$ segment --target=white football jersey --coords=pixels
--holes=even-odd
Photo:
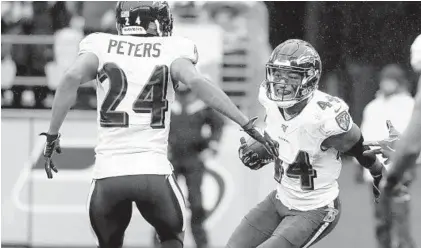
[[[342,167],[341,159],[337,150],[333,148],[325,149],[320,145],[326,138],[349,131],[352,126],[352,120],[348,112],[348,105],[342,100],[317,90],[299,115],[287,121],[282,116],[276,103],[267,98],[265,89],[262,85],[259,95],[259,99],[266,111],[266,130],[271,137],[279,142],[279,158],[283,161],[279,164],[275,164],[275,179],[278,183],[277,188],[277,197],[288,208],[305,211],[325,206],[334,200],[339,194],[339,189],[337,181]]]
[[[80,42],[79,54],[92,53],[96,55],[99,61],[97,81],[97,105],[98,141],[95,149],[96,157],[94,172],[94,178],[100,178],[127,175],[146,174],[172,174],[172,167],[167,158],[167,146],[170,123],[171,106],[174,100],[174,85],[169,72],[171,63],[178,58],[186,58],[197,64],[198,56],[195,44],[191,41],[182,37],[145,37],[123,36],[100,33],[93,33]]]

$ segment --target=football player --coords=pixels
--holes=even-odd
[[[397,142],[396,153],[392,158],[392,167],[387,177],[386,185],[384,190],[389,193],[398,183],[403,178],[404,172],[414,166],[421,150],[421,131],[420,133],[421,125],[421,78],[419,76],[417,93],[415,97],[415,103],[411,119],[399,142]],[[421,34],[414,41],[411,47],[411,65],[414,71],[420,75],[421,71]]]
[[[260,87],[259,98],[265,121],[259,125],[279,143],[279,157],[275,159],[274,179],[278,182],[277,188],[245,216],[228,241],[227,247],[234,248],[258,247],[263,248],[288,248],[309,247],[331,232],[338,222],[341,213],[338,181],[342,165],[340,154],[345,153],[355,157],[361,165],[368,169],[373,177],[373,192],[377,201],[380,193],[379,184],[382,177],[383,165],[373,154],[366,155],[362,153],[368,148],[362,145],[364,140],[358,127],[353,122],[346,103],[340,99],[319,91],[318,85],[322,70],[321,59],[316,50],[307,42],[295,38],[284,42],[274,49],[266,66],[266,79]],[[256,149],[253,143],[242,140],[239,155],[244,164],[251,169],[258,169],[267,164],[270,160],[264,149]]]
[[[419,76],[417,93],[416,93],[414,106],[411,118],[408,125],[403,133],[399,138],[397,134],[382,141],[366,142],[367,145],[380,147],[366,152],[367,153],[374,154],[381,153],[384,157],[391,158],[392,165],[388,172],[386,181],[383,190],[384,200],[387,208],[390,209],[391,199],[395,192],[400,188],[403,183],[405,172],[411,169],[416,165],[421,149],[421,78]],[[421,71],[421,34],[414,41],[411,47],[411,65],[414,71],[420,75]],[[393,216],[389,216],[387,221],[390,222]]]
[[[116,248],[122,246],[124,233],[132,217],[132,202],[136,203],[138,209],[142,215],[157,231],[162,247],[183,247],[183,239],[185,227],[185,205],[183,196],[173,176],[173,169],[167,158],[167,144],[171,109],[174,98],[174,88],[180,82],[186,85],[206,103],[238,123],[247,133],[264,144],[271,153],[276,154],[275,144],[267,134],[260,134],[255,127],[255,118],[250,120],[234,105],[223,91],[196,71],[195,66],[198,60],[198,53],[193,41],[179,37],[171,37],[173,26],[173,20],[168,3],[164,1],[156,1],[132,2],[117,2],[116,11],[116,27],[119,35],[100,33],[91,34],[81,41],[77,59],[64,75],[55,95],[52,111],[52,117],[48,132],[42,134],[47,138],[44,151],[45,167],[48,178],[52,178],[52,171],[58,172],[51,159],[54,151],[60,152],[59,139],[59,130],[77,95],[77,90],[80,84],[96,79],[97,87],[97,103],[98,143],[95,148],[96,158],[93,174],[93,180],[88,202],[90,221],[100,248]]]

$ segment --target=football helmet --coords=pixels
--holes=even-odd
[[[269,99],[276,102],[280,108],[288,108],[306,99],[310,98],[317,89],[322,70],[322,66],[320,57],[316,50],[308,42],[298,39],[291,39],[282,43],[275,48],[272,53],[269,60],[266,65],[266,80],[263,82],[266,89],[266,94]]]
[[[171,36],[173,27],[173,19],[169,5],[166,1],[118,1],[116,7],[116,27],[120,35],[134,35],[157,36]]]

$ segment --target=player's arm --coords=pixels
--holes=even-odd
[[[415,102],[413,111],[412,116],[409,123],[407,127],[401,136],[400,140],[396,143],[396,152],[392,156],[392,166],[388,174],[387,181],[389,186],[393,187],[403,178],[404,172],[414,166],[419,155],[421,150],[421,83],[421,76],[418,85],[418,90],[417,94],[415,98]]]
[[[380,194],[380,182],[383,176],[384,167],[383,165],[374,154],[368,153],[363,153],[370,148],[363,145],[364,138],[363,137],[360,130],[357,125],[353,124],[349,131],[336,135],[330,137],[325,140],[322,144],[323,147],[334,148],[340,152],[344,153],[351,156],[355,157],[361,165],[369,170],[373,178],[373,193],[375,197],[375,201],[378,202]]]
[[[394,187],[403,176],[405,171],[414,166],[421,149],[421,79],[421,75],[418,80],[418,91],[415,97],[414,107],[410,121],[401,137],[400,141],[397,142],[396,151],[392,156],[393,165],[389,173],[386,186],[389,188]],[[411,55],[410,62],[413,69],[419,76],[421,72],[421,35],[418,35],[411,46]]]
[[[371,154],[363,153],[370,148],[368,146],[364,146],[363,143],[364,139],[361,132],[359,128],[356,124],[352,124],[351,129],[347,132],[329,137],[323,142],[322,146],[327,147],[331,147],[341,152],[351,156],[355,157],[360,164],[364,167],[370,170],[371,174],[378,175],[381,171],[383,166],[379,160],[378,161],[375,155]]]
[[[226,116],[241,126],[249,135],[263,144],[264,144],[271,153],[277,156],[278,152],[274,141],[267,135],[262,136],[255,128],[255,122],[256,118],[249,119],[245,114],[241,112],[229,98],[221,89],[199,73],[192,62],[188,59],[184,58],[177,58],[171,65],[171,70],[170,70],[173,81],[184,83],[203,101],[208,105]]]
[[[221,89],[199,73],[191,61],[187,59],[183,58],[179,58],[174,61],[171,65],[171,75],[174,80],[185,84],[202,100],[209,106],[215,109],[228,117],[235,122],[241,126],[246,125],[249,121],[248,117],[241,112]]]
[[[90,81],[96,77],[96,69],[98,66],[98,58],[92,53],[85,53],[80,55],[79,55],[75,62],[65,73],[56,91],[52,108],[52,115],[48,132],[44,132],[40,134],[46,136],[46,142],[44,148],[43,154],[45,158],[45,169],[48,178],[52,179],[52,171],[57,173],[58,171],[51,159],[53,152],[61,153],[61,149],[59,143],[60,139],[59,130],[69,110],[76,100],[78,88],[80,84]]]
[[[77,91],[80,85],[96,78],[96,74],[98,65],[98,60],[97,56],[92,53],[85,53],[80,55],[79,55],[74,63],[65,73],[56,91],[54,98],[52,109],[52,116],[49,129],[48,134],[54,135],[58,134],[60,128],[68,112],[73,105],[76,99],[77,95]]]

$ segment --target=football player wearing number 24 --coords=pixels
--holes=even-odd
[[[384,172],[383,164],[372,154],[363,153],[369,148],[363,145],[363,139],[359,127],[354,124],[348,110],[347,104],[341,99],[319,91],[318,85],[322,70],[320,55],[309,43],[302,40],[292,39],[282,43],[274,49],[266,66],[266,79],[260,86],[259,99],[263,120],[257,124],[279,143],[279,157],[274,159],[255,141],[242,138],[238,156],[244,164],[251,169],[258,169],[274,161],[274,177],[277,182],[277,188],[245,216],[230,238],[226,247],[233,248],[257,247],[262,248],[289,248],[310,247],[331,232],[338,222],[341,213],[338,180],[342,165],[340,154],[346,153],[356,158],[362,166],[370,170],[373,177],[373,191],[376,201],[380,198],[379,184]]]
[[[135,202],[138,209],[144,218],[155,228],[162,247],[183,247],[184,234],[186,219],[184,198],[173,176],[173,169],[167,158],[167,150],[171,108],[174,100],[174,89],[179,82],[185,84],[204,102],[239,124],[245,132],[260,142],[273,156],[277,156],[276,143],[266,134],[261,134],[255,127],[256,118],[249,119],[240,111],[223,91],[196,71],[195,66],[198,60],[198,54],[195,44],[186,38],[172,36],[173,20],[169,4],[164,1],[117,2],[116,11],[116,24],[118,35],[95,33],[87,36],[80,42],[78,58],[64,75],[55,95],[52,110],[52,116],[48,132],[42,133],[47,139],[44,150],[45,168],[48,178],[52,178],[52,171],[58,172],[52,161],[53,152],[61,152],[59,143],[60,137],[59,130],[69,110],[75,101],[80,84],[96,79],[98,108],[97,107],[98,142],[95,148],[96,156],[91,189],[88,202],[90,222],[97,239],[97,246],[103,248],[116,248],[122,246],[124,234],[132,215],[132,203]]]

